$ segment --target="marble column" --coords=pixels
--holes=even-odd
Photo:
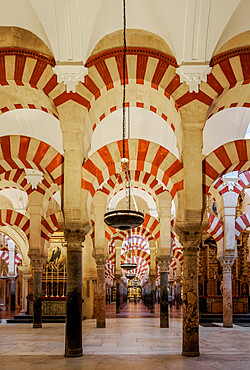
[[[176,309],[179,309],[180,307],[181,296],[180,283],[181,278],[179,277],[177,277],[176,282]]]
[[[116,283],[116,313],[120,313],[120,282],[121,276],[119,275],[115,275]]]
[[[42,273],[44,258],[43,256],[39,256],[35,257],[31,257],[31,264],[33,268],[33,328],[41,328],[42,326]]]
[[[233,311],[232,288],[232,267],[235,260],[235,253],[234,249],[230,250],[225,250],[224,255],[220,260],[223,268],[223,327],[230,328],[234,327],[233,326]]]
[[[186,356],[199,356],[199,312],[198,289],[198,274],[197,263],[198,251],[199,239],[195,237],[195,239],[183,242],[183,343],[182,354]]]
[[[151,313],[155,313],[155,282],[156,278],[155,275],[150,275],[151,292],[151,300],[150,311]]]
[[[105,308],[106,300],[105,279],[105,267],[106,259],[103,255],[102,257],[95,258],[96,262],[97,270],[97,305],[96,310],[97,328],[105,328],[106,325],[105,320]]]
[[[78,357],[83,355],[82,342],[82,244],[85,239],[85,234],[83,231],[75,230],[65,230],[65,238],[67,242],[67,283],[66,306],[66,323],[65,346],[65,357]]]
[[[168,295],[168,273],[169,259],[168,257],[163,259],[158,259],[158,263],[160,267],[160,327],[163,328],[168,328],[169,326],[169,316]]]

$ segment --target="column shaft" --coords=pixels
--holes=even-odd
[[[197,247],[198,241],[188,241],[190,242],[185,242],[183,250],[183,349],[182,354],[188,356],[199,356],[199,317],[198,294],[198,286],[197,253]]]
[[[42,255],[31,255],[31,264],[33,268],[33,328],[41,328],[42,326],[42,270],[44,258]]]
[[[34,270],[33,283],[33,328],[41,328],[42,326],[42,270]]]
[[[105,323],[105,297],[106,299],[105,290],[105,264],[106,260],[104,259],[100,260],[96,259],[97,271],[97,308],[96,312],[97,324],[97,328],[105,328],[106,324]]]
[[[151,302],[150,311],[151,313],[155,313],[155,275],[151,275],[150,277],[151,287]]]
[[[77,357],[83,355],[82,344],[82,245],[81,245],[84,240],[85,234],[81,232],[67,230],[65,233],[65,237],[67,241],[67,284],[66,307],[66,323],[65,346],[65,357]]]
[[[116,313],[120,313],[120,278],[116,278]]]
[[[233,312],[232,291],[232,277],[231,268],[223,268],[223,327],[225,327],[229,328],[233,327]]]
[[[159,268],[161,268],[160,273],[160,327],[163,328],[168,328],[169,326],[169,315],[168,296],[168,271],[162,271],[162,267]]]
[[[176,283],[176,309],[179,309],[180,307],[181,294],[180,291],[180,280],[181,279],[177,278]]]

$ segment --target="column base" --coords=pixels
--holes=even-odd
[[[39,323],[33,323],[33,328],[42,328],[42,323],[37,324]]]
[[[66,347],[64,357],[79,357],[83,356],[83,350],[82,348],[74,349],[67,349]]]
[[[184,352],[183,350],[182,355],[182,356],[195,357],[200,356],[200,352]]]
[[[160,323],[160,328],[169,328],[169,324],[167,323]]]
[[[97,322],[97,328],[105,328],[106,327],[106,323],[105,320],[103,321]]]
[[[233,328],[233,324],[223,324],[223,327],[226,328]]]

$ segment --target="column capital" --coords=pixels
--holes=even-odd
[[[46,261],[47,257],[43,255],[39,254],[29,254],[30,260],[30,262],[33,268],[33,271],[40,272],[42,272],[44,262]]]
[[[115,274],[115,278],[116,282],[120,282],[120,280],[122,276],[121,274]]]
[[[182,65],[176,69],[176,73],[180,76],[180,81],[182,82],[186,82],[186,83],[189,87],[189,91],[190,93],[194,92],[197,93],[199,92],[199,88],[202,81],[207,82],[207,76],[211,71],[212,68],[207,64],[203,64],[193,63],[194,64]]]
[[[82,243],[86,240],[85,239],[86,232],[82,230],[75,230],[65,229],[64,232],[65,239],[67,242],[67,248],[71,250],[81,250],[83,247]]]
[[[80,81],[84,83],[84,78],[88,71],[88,70],[83,64],[65,63],[63,64],[57,64],[54,68],[53,66],[53,71],[57,76],[57,82],[59,83],[63,82],[66,86],[66,89],[67,93],[76,91],[76,87]]]
[[[95,259],[97,269],[98,268],[105,268],[107,258],[106,255],[95,255],[94,257]]]
[[[168,270],[169,265],[171,258],[171,256],[159,256],[158,258],[157,256],[157,261],[160,267],[160,272],[167,272]]]
[[[235,260],[236,259],[235,254],[235,250],[233,249],[229,249],[225,251],[223,256],[219,258],[219,260],[222,266],[224,272],[231,272],[232,267]]]

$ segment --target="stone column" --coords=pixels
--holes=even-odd
[[[233,326],[233,311],[232,288],[232,267],[235,260],[235,253],[234,249],[230,250],[226,250],[224,253],[224,256],[220,258],[220,261],[222,265],[223,269],[223,327],[230,328],[234,327]]]
[[[105,266],[106,260],[105,256],[97,256],[99,257],[95,257],[97,269],[97,303],[96,312],[97,324],[97,328],[105,328],[106,325],[105,320],[105,307],[106,301],[105,280]]]
[[[150,275],[151,292],[151,302],[150,311],[151,313],[155,313],[155,282],[156,278],[155,275]]]
[[[181,278],[179,277],[177,277],[176,280],[176,309],[179,309],[180,307],[181,296],[180,283]]]
[[[182,354],[186,356],[199,356],[199,322],[198,279],[197,263],[198,247],[199,241],[197,237],[196,239],[183,242],[183,349]]]
[[[44,256],[40,255],[39,257],[39,255],[35,257],[34,256],[30,257],[31,259],[31,264],[33,268],[33,328],[41,328],[42,326],[42,271],[44,259]]]
[[[116,313],[120,313],[120,283],[121,275],[115,275],[116,283]]]
[[[28,281],[30,278],[31,277],[30,272],[30,266],[28,265],[24,265],[18,267],[19,272],[21,272],[21,277],[22,281],[21,288],[22,289],[21,294],[22,302],[21,307],[21,311],[22,313],[26,313],[27,311],[27,300],[26,298],[28,294]]]
[[[160,267],[160,327],[163,328],[168,328],[169,326],[169,317],[168,296],[168,270],[169,262],[170,258],[166,257],[162,260],[159,256],[158,261],[158,263]]]
[[[82,244],[85,239],[85,232],[77,230],[65,230],[65,238],[67,242],[67,283],[66,306],[66,323],[65,346],[65,357],[78,357],[83,355],[82,344]]]

